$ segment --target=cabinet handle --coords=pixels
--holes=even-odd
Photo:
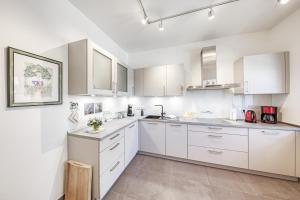
[[[208,137],[217,138],[223,138],[223,136],[221,135],[208,135]]]
[[[129,127],[130,128],[132,128],[136,125],[134,124]]]
[[[183,125],[177,124],[170,124],[170,126],[177,127],[181,127]]]
[[[110,170],[110,172],[114,171],[116,167],[120,164],[120,161],[118,161]]]
[[[110,140],[112,140],[118,137],[119,135],[120,137],[120,134],[116,134],[116,135],[110,138]]]
[[[159,123],[148,122],[148,124],[153,125],[157,125]]]
[[[111,148],[110,149],[111,152],[113,150],[120,145],[120,143],[118,143],[115,145]]]
[[[248,93],[249,92],[248,87],[248,81],[245,81],[244,84],[244,88],[246,93]]]
[[[208,127],[208,129],[215,130],[222,130],[224,128],[218,127]]]
[[[264,135],[279,135],[281,133],[277,132],[273,132],[261,131]]]
[[[209,153],[216,154],[222,154],[224,152],[220,151],[212,150],[208,150]]]

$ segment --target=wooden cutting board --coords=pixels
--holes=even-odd
[[[70,160],[71,161],[67,161],[66,167],[65,196],[65,200],[91,200],[91,195],[92,175],[92,166],[74,161]]]

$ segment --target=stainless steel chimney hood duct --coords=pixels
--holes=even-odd
[[[216,46],[211,46],[209,47],[204,47],[202,50],[200,55],[201,59],[201,75],[202,85],[196,85],[188,86],[187,90],[218,90],[229,89],[237,87],[239,87],[239,84],[218,84],[217,75],[217,57]]]

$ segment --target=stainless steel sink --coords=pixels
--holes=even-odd
[[[144,118],[146,119],[159,119],[162,117],[158,115],[149,115]]]

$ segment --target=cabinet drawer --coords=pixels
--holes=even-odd
[[[99,147],[100,152],[101,152],[112,144],[118,141],[119,139],[120,141],[120,138],[124,137],[124,129],[123,129],[121,130],[120,130],[114,133],[108,137],[103,140],[100,141],[100,149]]]
[[[189,132],[188,137],[189,145],[196,146],[214,148],[229,150],[245,152],[248,152],[248,136],[242,135],[233,135],[216,133],[196,132]]]
[[[242,135],[248,135],[248,129],[246,128],[235,128],[231,127],[213,126],[207,126],[193,125],[189,125],[188,128],[189,131],[197,131],[204,132],[221,133],[231,134]]]
[[[210,148],[199,147],[193,146],[189,146],[188,151],[188,159],[198,161],[210,163],[223,165],[235,167],[248,169],[248,153],[231,151],[226,150],[222,150]]]
[[[104,197],[111,187],[121,174],[123,172],[124,168],[124,155],[121,155],[118,159],[113,162],[110,166],[100,177],[100,193],[101,199]]]
[[[111,165],[117,158],[121,156],[121,154],[124,154],[124,138],[121,138],[120,140],[115,143],[114,143],[107,148],[103,151],[100,154],[100,174],[104,173]]]

